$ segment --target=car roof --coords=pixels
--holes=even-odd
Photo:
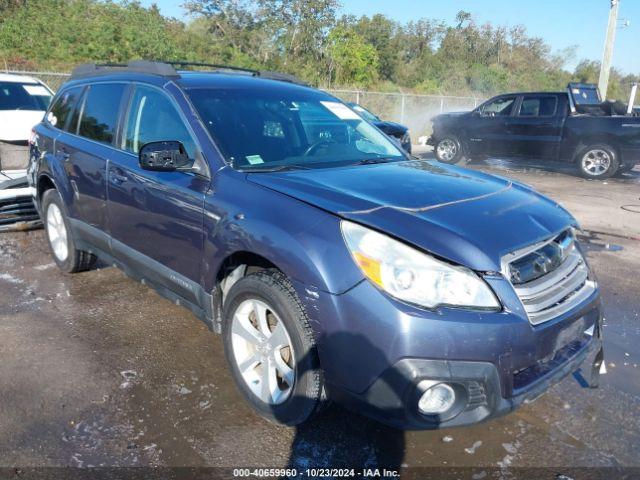
[[[35,78],[30,76],[23,75],[10,73],[0,73],[0,81],[6,82],[21,83],[36,83],[40,84],[41,82]]]
[[[186,89],[195,88],[238,89],[267,90],[282,90],[308,92],[317,92],[319,91],[307,86],[286,81],[274,79],[258,77],[240,73],[204,72],[181,71],[176,81],[178,85]]]
[[[537,95],[566,95],[566,91],[561,92],[553,91],[532,91],[530,92],[514,92],[499,94],[492,98],[504,97],[504,96]]]
[[[199,63],[179,62],[162,62],[139,60],[135,60],[124,64],[104,64],[88,63],[77,66],[73,71],[70,78],[65,84],[65,88],[101,82],[141,82],[153,84],[157,86],[164,86],[169,82],[173,82],[183,89],[202,88],[237,89],[245,89],[271,91],[275,90],[304,93],[314,95],[330,96],[310,87],[294,76],[285,73],[248,69],[232,66]],[[176,70],[176,66],[187,66],[196,67],[196,70]]]
[[[228,73],[216,71],[180,71],[176,77],[169,78],[157,75],[130,72],[98,74],[69,80],[64,85],[64,89],[72,87],[104,82],[138,82],[150,84],[161,87],[171,80],[183,89],[211,88],[216,89],[249,89],[253,91],[285,91],[291,94],[317,95],[325,98],[330,97],[328,93],[303,85],[281,80],[258,77],[242,73]]]

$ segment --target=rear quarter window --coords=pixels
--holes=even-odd
[[[61,129],[65,129],[66,124],[82,90],[81,86],[67,90],[60,93],[54,101],[46,118],[48,123],[53,126]]]
[[[83,104],[81,107],[81,114],[78,132],[83,137],[103,143],[112,144],[115,135],[119,112],[122,99],[126,86],[125,84],[95,84],[90,86],[85,96]]]

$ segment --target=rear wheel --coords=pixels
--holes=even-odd
[[[438,161],[449,164],[455,164],[463,160],[463,156],[462,145],[458,137],[452,135],[448,135],[438,140],[434,148],[434,153]]]
[[[582,177],[590,179],[605,179],[610,177],[618,171],[618,162],[617,155],[614,149],[605,144],[595,144],[584,149],[578,154],[577,161],[578,171]]]
[[[43,194],[42,203],[43,221],[48,242],[54,259],[59,268],[65,272],[72,273],[88,270],[95,264],[96,257],[88,252],[83,251],[76,248],[72,232],[69,227],[69,223],[66,216],[62,200],[57,190],[53,189],[49,189]]]
[[[296,425],[308,420],[318,411],[323,395],[323,382],[315,344],[306,314],[290,283],[282,273],[276,270],[270,270],[247,275],[235,283],[230,290],[224,303],[223,337],[226,357],[237,387],[256,412],[268,420],[288,425]]]

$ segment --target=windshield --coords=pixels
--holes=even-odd
[[[52,95],[43,85],[35,83],[0,82],[0,110],[15,110],[46,111],[51,100]]]
[[[205,125],[223,154],[234,168],[245,170],[261,170],[289,168],[316,168],[382,161],[402,160],[407,157],[380,132],[343,103],[319,91],[307,90],[273,89],[269,90],[193,88],[187,92]]]
[[[366,120],[370,122],[377,122],[381,120],[375,115],[363,107],[357,104],[354,103],[349,105],[362,117]]]

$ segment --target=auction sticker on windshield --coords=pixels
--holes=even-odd
[[[345,120],[361,120],[361,117],[355,112],[345,105],[339,102],[321,101],[320,103],[335,115],[339,118]]]
[[[49,91],[44,87],[40,85],[22,85],[29,95],[34,96],[49,96],[51,95]]]

